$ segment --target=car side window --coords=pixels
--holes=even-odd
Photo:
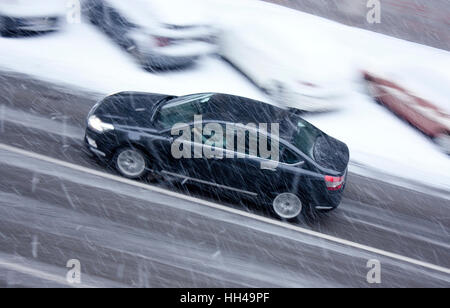
[[[195,142],[197,140],[201,140],[201,144],[205,144],[207,140],[207,137],[203,134],[202,133],[197,127],[193,126],[191,126],[192,135],[192,139],[191,141]]]
[[[169,101],[166,105],[162,106],[157,115],[156,120],[163,128],[168,129],[172,127],[178,123],[189,123],[193,121],[195,115],[199,115],[203,114],[207,112],[207,103],[212,94],[197,94],[194,95],[183,97]]]
[[[185,104],[168,108],[164,108],[164,107],[160,110],[157,118],[157,122],[164,128],[172,128],[175,124],[180,123],[190,122],[193,120],[193,116],[197,113],[197,109],[194,103]],[[188,120],[190,121],[185,121]]]
[[[197,128],[194,124],[191,124],[190,129],[192,134],[191,135],[192,142],[194,142],[198,140],[201,140],[201,144],[203,145],[207,144],[207,142],[214,147],[218,147],[224,149],[226,149],[226,145],[227,143],[225,131],[225,126],[221,124],[218,124],[221,126],[222,130],[222,135],[220,135],[220,131],[218,132],[214,131],[213,130],[211,134],[206,134],[204,130],[202,131]],[[220,141],[222,138],[222,146],[220,146]]]
[[[238,146],[239,144],[238,136],[235,137],[235,141],[236,151],[242,154],[250,155],[251,156],[255,156],[259,158],[260,158],[264,157],[260,151],[260,142],[267,140],[267,151],[271,151],[272,144],[271,139],[271,138],[266,136],[266,138],[262,139],[260,133],[252,132],[246,129],[245,134],[245,144],[244,151],[242,151],[242,146],[240,147]],[[254,140],[255,136],[256,138],[256,143]]]

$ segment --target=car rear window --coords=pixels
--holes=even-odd
[[[314,148],[314,158],[317,163],[323,167],[340,172],[344,172],[347,168],[349,161],[349,151],[346,145],[342,142],[336,139],[326,135],[322,135],[317,138]]]
[[[314,148],[317,137],[321,135],[321,131],[299,117],[293,118],[294,131],[292,140],[292,144],[306,155],[312,159],[314,159]]]
[[[344,172],[348,166],[349,158],[349,151],[347,146],[342,142],[329,136],[311,124],[296,115],[290,118],[289,125],[293,131],[292,144],[319,165],[325,168],[334,170],[340,172]]]

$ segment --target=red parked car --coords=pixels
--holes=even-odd
[[[365,79],[368,83],[370,93],[376,100],[391,110],[398,116],[410,123],[432,139],[445,153],[450,154],[450,114],[423,98],[417,96],[401,86],[393,82],[375,75],[368,72],[364,72]]]

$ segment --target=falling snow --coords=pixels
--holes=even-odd
[[[137,45],[118,41],[88,21],[96,8],[90,4],[102,1],[82,0],[81,23],[67,23],[66,9],[61,0],[58,7],[42,4],[37,9],[15,7],[14,14],[51,14],[61,19],[63,25],[48,33],[6,32],[2,17],[10,9],[0,6],[0,80],[0,286],[60,287],[70,285],[66,278],[68,260],[78,260],[81,265],[81,286],[126,287],[370,287],[366,279],[368,260],[378,260],[382,268],[382,287],[450,287],[450,159],[430,138],[375,101],[368,90],[360,72],[369,71],[399,83],[449,112],[448,93],[450,81],[449,29],[443,18],[449,15],[450,6],[442,1],[383,1],[381,24],[372,26],[365,24],[366,1],[347,0],[342,8],[336,0],[327,5],[322,1],[193,0],[188,6],[185,1],[129,0],[130,19],[144,23],[152,35],[165,24],[173,31],[187,32],[195,43],[181,52],[195,56],[174,67],[168,59],[157,58],[160,68],[142,58]],[[105,96],[122,91],[140,91],[173,95],[216,92],[243,96],[283,107],[287,104],[308,111],[301,115],[318,128],[348,144],[351,155],[350,168],[343,201],[336,211],[329,213],[308,212],[294,220],[284,221],[276,218],[271,211],[254,200],[245,199],[235,193],[225,194],[218,187],[200,188],[185,178],[179,181],[155,173],[139,181],[130,181],[120,177],[113,167],[101,162],[84,148],[86,118],[92,107]],[[311,102],[287,99],[287,94],[276,87],[265,88],[265,81],[274,76],[311,88],[316,82],[327,86],[335,82],[344,94]],[[241,74],[248,63],[256,63],[257,73]],[[174,37],[158,39],[163,48]],[[154,9],[150,19],[145,12],[150,4]],[[118,6],[124,1],[104,0]],[[206,159],[204,169],[213,170]],[[133,38],[141,34],[134,28]],[[433,17],[426,23],[424,14]]]

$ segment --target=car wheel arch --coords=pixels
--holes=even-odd
[[[152,156],[146,148],[141,144],[134,142],[127,142],[129,143],[124,143],[118,146],[112,150],[112,157],[113,157],[122,149],[129,148],[133,148],[138,150],[145,154],[146,158],[150,163],[152,159]]]

